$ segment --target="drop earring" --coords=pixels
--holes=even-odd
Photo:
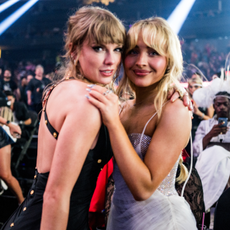
[[[74,59],[74,66],[77,66],[77,61],[78,60]]]

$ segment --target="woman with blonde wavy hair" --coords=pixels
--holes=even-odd
[[[111,146],[109,140],[108,132],[104,124],[102,123],[100,114],[97,108],[87,102],[85,95],[85,89],[89,83],[99,84],[103,86],[110,85],[119,70],[121,62],[122,49],[125,41],[126,33],[124,26],[111,12],[98,7],[82,7],[73,15],[69,19],[65,46],[66,50],[67,66],[61,80],[52,84],[44,93],[43,106],[38,135],[38,145],[36,169],[33,183],[25,200],[12,216],[5,224],[2,229],[33,230],[89,230],[88,221],[88,213],[90,202],[96,183],[97,177],[103,166],[109,161],[112,156]]]
[[[172,84],[177,84],[182,74],[183,64],[181,49],[178,38],[164,19],[156,17],[139,21],[132,26],[128,32],[124,56],[124,66],[125,74],[118,91],[118,95],[125,92],[131,88],[135,96],[135,100],[129,100],[123,103],[120,110],[120,119],[118,97],[109,91],[99,86],[91,85],[88,89],[89,95],[87,96],[90,103],[96,106],[101,112],[103,123],[107,126],[115,159],[114,166],[114,176],[115,188],[107,228],[109,230],[125,229],[140,230],[192,230],[197,229],[195,219],[187,202],[179,196],[175,189],[176,172],[179,163],[181,167],[181,173],[178,179],[182,183],[187,177],[187,169],[182,165],[181,154],[182,150],[188,142],[191,128],[191,114],[179,99],[172,103],[168,103],[167,92]]]

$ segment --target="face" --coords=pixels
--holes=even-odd
[[[140,87],[147,87],[152,85],[156,83],[161,80],[165,73],[167,65],[167,61],[166,57],[159,55],[154,49],[149,47],[145,44],[141,35],[139,35],[136,47],[130,51],[127,55],[125,59],[125,71],[128,77],[135,86]]]
[[[12,105],[15,101],[15,98],[12,96],[7,96],[8,101],[12,101],[11,102]]]
[[[200,88],[202,87],[199,86],[194,83],[195,84],[192,83],[190,84],[188,84],[188,90],[191,96],[192,96],[195,91]]]
[[[37,67],[35,71],[36,76],[42,77],[44,72],[43,68],[39,67]]]
[[[8,80],[10,80],[11,76],[11,72],[9,70],[5,70],[4,73],[4,78]]]
[[[112,81],[113,77],[114,76],[121,61],[121,56],[122,48],[120,45],[114,44],[106,44],[102,45],[100,44],[90,43],[86,40],[83,44],[80,54],[79,59],[79,63],[84,77],[90,81],[96,83],[104,84],[108,84]]]
[[[191,78],[191,79],[195,79],[200,78],[200,76],[196,74],[193,74]]]
[[[230,103],[228,98],[219,96],[215,98],[214,104],[214,108],[218,118],[221,117],[229,117],[230,107]]]

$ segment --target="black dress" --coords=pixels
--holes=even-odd
[[[68,223],[67,230],[89,230],[88,223],[88,212],[91,199],[95,188],[98,175],[101,170],[105,164],[109,161],[112,156],[112,151],[111,147],[107,128],[102,124],[100,131],[98,140],[95,148],[89,151],[80,174],[73,189],[70,200],[70,206]],[[16,230],[39,230],[40,228],[41,217],[43,200],[43,196],[48,178],[49,173],[38,173],[36,169],[33,183],[24,202],[23,202],[4,225],[1,230],[7,230],[5,229]],[[44,110],[45,119],[47,122],[47,126],[49,130],[52,134],[56,132],[55,138],[58,139],[58,133],[52,126],[49,122],[46,112]]]

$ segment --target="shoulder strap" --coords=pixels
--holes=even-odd
[[[141,136],[139,144],[141,143],[143,136],[145,132],[146,128],[149,123],[155,116],[158,112],[157,110],[150,118],[146,123],[141,134]],[[167,101],[161,106],[163,107],[168,101]]]
[[[68,80],[71,78],[67,77],[66,77],[57,84],[54,84],[46,94],[45,98],[44,99],[43,112],[44,110],[45,124],[46,124],[48,129],[52,135],[55,139],[59,139],[58,138],[59,133],[56,130],[50,123],[47,115],[46,110],[48,99],[51,93],[56,86],[62,82],[66,80]]]

